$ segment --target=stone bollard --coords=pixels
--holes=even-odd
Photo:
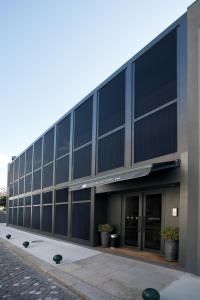
[[[144,290],[142,294],[143,299],[146,300],[160,300],[160,294],[156,289],[150,288],[148,288]]]

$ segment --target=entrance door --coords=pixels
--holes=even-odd
[[[125,232],[125,244],[129,246],[133,246],[138,248],[141,250],[145,249],[146,250],[160,251],[160,245],[161,241],[160,236],[161,224],[161,220],[162,206],[161,208],[162,200],[162,194],[140,194],[138,195],[131,195],[126,197]]]

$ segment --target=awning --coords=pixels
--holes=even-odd
[[[143,177],[149,175],[150,173],[166,169],[175,168],[179,167],[180,165],[180,160],[175,160],[173,161],[154,163],[150,164],[136,168],[107,175],[103,176],[99,176],[94,178],[83,181],[78,181],[80,182],[70,184],[69,186],[69,190],[72,191],[88,188],[114,183],[121,181],[122,181]]]

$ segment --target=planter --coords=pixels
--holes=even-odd
[[[179,243],[178,240],[166,240],[165,243],[165,257],[167,261],[177,261],[178,259],[178,247]]]
[[[53,258],[53,259],[56,264],[60,264],[60,263],[62,260],[62,256],[60,254],[56,254]]]
[[[106,232],[102,232],[100,233],[101,235],[101,243],[102,247],[109,247],[110,239],[110,233]]]
[[[10,239],[11,237],[10,233],[9,235],[8,233],[6,236],[7,239]]]
[[[23,245],[26,249],[29,245],[29,242],[28,241],[24,241],[26,242],[23,242]]]

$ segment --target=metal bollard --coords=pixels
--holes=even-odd
[[[143,299],[146,300],[160,300],[160,294],[156,289],[150,288],[148,288],[144,290],[142,294]]]

